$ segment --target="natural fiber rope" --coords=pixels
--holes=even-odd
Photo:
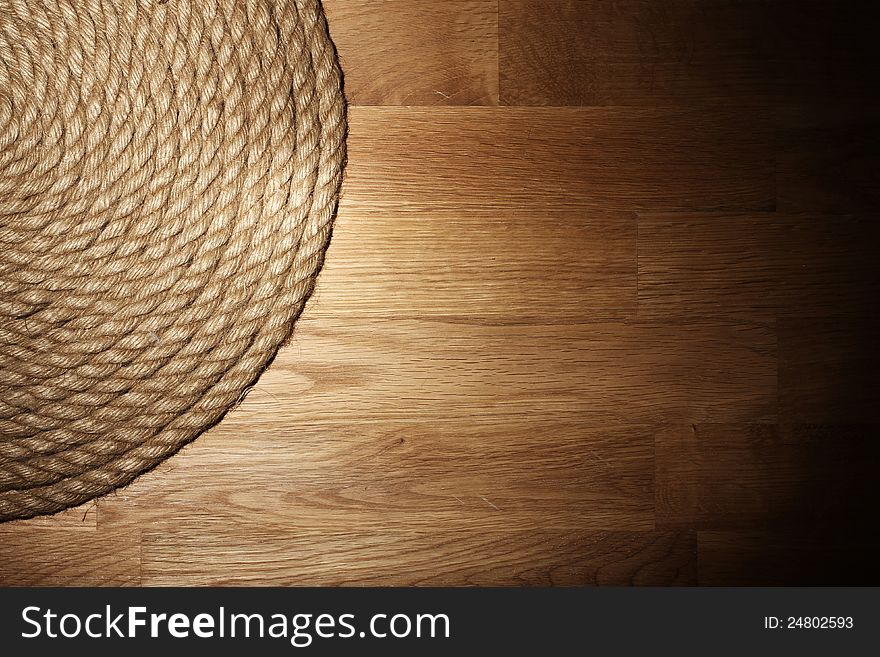
[[[346,122],[337,61],[318,0],[0,0],[0,521],[58,512],[122,486],[180,449],[218,421],[264,370],[291,333],[320,269],[337,204],[343,164]]]

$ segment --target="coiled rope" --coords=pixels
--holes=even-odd
[[[346,117],[338,64],[319,0],[1,0],[0,5],[0,520],[33,517],[77,505],[125,484],[173,454],[217,422],[242,397],[286,341],[314,285],[330,235],[345,158]]]

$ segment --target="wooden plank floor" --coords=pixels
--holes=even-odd
[[[868,100],[878,78],[868,69],[874,31],[850,2],[726,0],[324,0],[345,71],[351,110],[350,161],[337,225],[325,270],[292,341],[239,407],[182,453],[121,491],[55,517],[0,525],[0,585],[290,585],[879,584],[875,481],[880,465],[878,359],[878,108]]]

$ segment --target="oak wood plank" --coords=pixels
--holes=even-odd
[[[262,525],[234,527],[224,524],[206,525],[200,537],[191,534],[175,537],[163,532],[144,535],[144,585],[180,584],[211,585],[362,585],[387,586],[437,585],[454,586],[477,585],[513,586],[518,585],[660,585],[693,584],[696,580],[696,546],[694,533],[656,532],[566,532],[526,531],[514,534],[506,533],[445,530],[430,533],[391,529],[379,532],[310,530],[282,535]]]
[[[773,210],[775,202],[772,117],[751,116],[730,107],[708,112],[696,107],[639,108],[503,108],[457,107],[418,108],[356,107],[351,109],[348,171],[342,197],[350,208],[381,210],[443,209],[465,211],[496,209],[531,212],[570,208],[630,212],[636,210]]]
[[[664,103],[699,104],[766,96],[774,90],[775,72],[770,56],[774,50],[772,13],[768,4],[730,0],[625,0],[616,2],[540,0],[500,0],[500,74],[502,103],[514,105],[620,105],[646,106]]]
[[[309,310],[300,320],[293,338],[260,381],[267,412],[276,413],[276,425],[290,417],[295,423],[405,421],[467,421],[475,423],[526,418],[577,423],[581,426],[604,427],[612,423],[773,421],[776,411],[776,339],[774,326],[760,323],[688,322],[606,322],[538,325],[455,320],[392,320],[349,318],[338,321],[313,316]],[[257,418],[243,413],[229,416],[224,422],[246,429]]]
[[[499,0],[499,60],[502,103],[514,105],[647,105],[668,104],[709,105],[721,102],[759,105],[769,112],[777,101],[808,104],[820,99],[839,97],[872,97],[878,84],[871,65],[876,35],[861,3],[833,3],[822,0],[641,0]]]
[[[880,239],[880,228],[870,216],[827,216],[811,214],[761,213],[737,214],[715,213],[644,213],[639,215],[638,281],[639,317],[714,316],[772,317],[779,316],[860,316],[871,310],[880,294],[880,268],[875,251]]]
[[[600,318],[630,318],[635,316],[636,290],[636,217],[631,213],[562,209],[536,213],[513,210],[414,210],[402,208],[386,212],[356,206],[346,201],[342,205],[317,289],[309,305],[313,316],[340,318],[350,316],[421,318],[449,316],[535,323],[594,320]]]
[[[295,414],[267,413],[258,389],[232,414],[239,416],[238,422],[224,422],[171,461],[100,503],[100,530],[115,530],[164,523],[197,531],[200,521],[221,518],[231,523],[264,522],[283,532],[305,529],[336,531],[356,527],[369,534],[393,527],[433,531],[452,530],[514,532],[532,529],[652,529],[654,524],[653,475],[653,437],[649,428],[637,426],[590,430],[573,423],[502,420],[488,426],[472,426],[466,421],[429,424],[401,423],[306,425],[296,422]]]
[[[345,94],[353,105],[398,105],[417,106],[450,105],[498,105],[498,67],[497,0],[445,0],[441,2],[426,2],[422,0],[324,0],[324,7],[345,75]]]
[[[0,526],[0,586],[127,586],[140,584],[140,532],[135,528],[125,532],[83,531],[67,528],[49,528],[37,525],[17,525]]]

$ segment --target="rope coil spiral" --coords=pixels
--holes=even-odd
[[[53,513],[107,493],[159,464],[221,419],[255,381],[285,342],[314,286],[330,236],[345,159],[346,116],[338,64],[319,0],[4,0],[0,5],[0,521]]]

